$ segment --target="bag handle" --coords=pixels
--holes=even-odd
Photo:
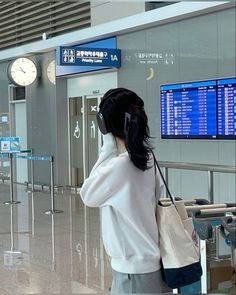
[[[168,187],[165,179],[159,165],[155,156],[153,152],[152,152],[154,160],[155,176],[155,180],[156,178],[156,167],[157,167],[161,176],[162,180],[164,184],[168,195],[172,203],[175,205],[174,197],[172,195]],[[156,191],[156,184],[155,186],[155,193]]]

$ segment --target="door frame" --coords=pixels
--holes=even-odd
[[[70,97],[68,97],[67,102],[67,117],[68,125],[67,123],[68,129],[68,161],[68,172],[69,186],[72,186],[72,181],[71,164],[71,132],[70,115],[70,100],[72,99],[79,98],[77,99],[81,98],[83,102],[83,96],[79,96],[78,94],[78,96]]]
[[[9,113],[9,130],[10,136],[17,136],[16,131],[16,108],[15,106],[19,104],[25,104],[25,109],[26,119],[25,117],[26,123],[26,137],[25,139],[26,147],[28,147],[28,141],[27,122],[27,103],[26,99],[24,99],[14,100],[14,88],[18,87],[10,83],[10,85],[8,85],[8,93]],[[13,167],[14,171],[17,171],[17,158],[13,163]],[[28,163],[26,166],[26,181],[28,181],[28,177],[29,173],[28,168]],[[17,182],[17,173],[15,172],[13,177],[15,182]]]
[[[88,165],[88,155],[86,152],[86,145],[88,142],[88,133],[84,131],[88,131],[87,120],[88,113],[86,107],[87,109],[87,106],[85,102],[88,99],[96,98],[97,100],[97,107],[98,109],[102,96],[103,98],[103,94],[98,93],[100,94],[88,95],[84,95],[83,98],[83,111],[85,110],[85,112],[83,112],[83,133],[84,138],[83,143],[83,164],[84,180],[89,176]],[[100,152],[102,140],[102,136],[100,131],[98,129],[98,153]]]
[[[89,99],[96,98],[97,100],[97,105],[99,106],[101,99],[104,95],[100,93],[98,94],[79,95],[72,97],[68,97],[67,102],[68,125],[68,154],[69,162],[68,160],[69,180],[69,185],[72,186],[71,155],[71,134],[70,113],[70,101],[71,99],[80,98],[82,99],[82,116],[83,126],[82,130],[83,138],[83,145],[82,150],[83,156],[82,154],[83,160],[83,169],[84,181],[88,176],[88,156],[86,152],[86,145],[88,140],[87,129],[87,111],[86,100]],[[102,141],[102,137],[100,131],[98,134],[98,152],[100,152]]]

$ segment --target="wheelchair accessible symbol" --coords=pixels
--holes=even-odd
[[[78,139],[80,138],[80,134],[79,121],[76,121],[76,126],[74,130],[73,136]]]

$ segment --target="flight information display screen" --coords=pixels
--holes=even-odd
[[[217,80],[217,86],[218,92],[217,90],[218,111],[218,135],[219,139],[222,138],[235,139],[236,137],[236,78],[227,78],[225,79],[221,79]]]
[[[183,83],[163,85],[160,86],[161,94],[161,134],[162,138],[216,138],[217,134],[217,116],[216,93],[217,91],[216,80],[210,80],[206,81],[200,81]]]

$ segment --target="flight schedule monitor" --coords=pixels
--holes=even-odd
[[[217,89],[215,80],[209,80],[207,81],[200,81],[165,85],[161,85],[161,132],[162,138],[216,138],[217,134],[217,123],[216,114],[217,110],[216,105],[216,93]]]
[[[217,80],[217,85],[218,93],[217,91],[218,111],[218,137],[222,139],[226,138],[231,139],[235,139],[236,137],[236,78],[228,78],[224,79],[221,79]]]
[[[189,138],[196,139],[236,139],[236,77],[228,78],[211,80],[190,82],[174,84],[160,85],[161,99],[161,138],[181,138],[185,139]]]

